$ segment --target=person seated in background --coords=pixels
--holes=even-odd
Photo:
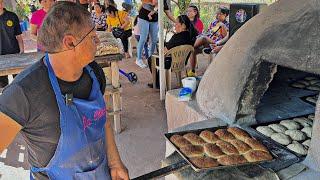
[[[170,42],[165,43],[165,48],[164,53],[173,48],[182,45],[194,45],[197,35],[198,37],[198,33],[197,31],[194,27],[192,23],[186,15],[182,15],[178,16],[177,21],[175,24],[175,30],[176,32],[169,41]],[[171,57],[165,57],[165,69],[170,69],[172,60]],[[156,85],[158,89],[159,87],[159,72],[156,72]],[[152,61],[150,56],[150,58],[148,58],[148,63],[150,71],[152,74],[151,65]],[[152,83],[147,85],[151,88],[154,88]],[[155,64],[159,65],[159,59],[157,59]]]
[[[190,60],[192,70],[188,72],[188,76],[195,76],[195,69],[197,61],[196,56],[198,54],[202,52],[202,50],[209,53],[213,50],[214,53],[218,53],[221,49],[222,48],[224,43],[228,40],[229,36],[229,23],[226,18],[229,14],[229,9],[228,9],[224,7],[220,8],[216,16],[216,18],[210,25],[207,32],[209,34],[205,35],[204,34],[197,38],[197,39],[194,45],[195,51],[192,55]]]
[[[200,14],[197,6],[193,5],[190,5],[187,10],[187,15],[194,26],[197,30],[200,35],[203,31],[204,27],[203,23],[200,19]]]
[[[129,17],[127,12],[123,11],[117,11],[119,10],[115,7],[111,5],[110,6],[106,8],[107,17],[107,21],[108,31],[111,32],[112,32],[113,28],[120,28],[124,30],[124,32],[121,36],[120,38],[123,45],[124,50],[125,54],[125,58],[130,58],[130,56],[128,52],[129,42],[128,38],[132,36],[132,32],[131,21]]]
[[[104,6],[99,3],[95,3],[94,7],[94,11],[96,11],[92,13],[92,19],[95,25],[97,31],[105,31],[107,29],[106,20],[106,16],[104,12],[105,9]]]

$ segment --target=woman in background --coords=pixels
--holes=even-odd
[[[134,32],[133,30],[134,34],[134,35],[136,39],[138,43],[140,39],[140,30],[138,24],[138,17],[136,17],[134,21]],[[148,37],[147,41],[144,46],[144,56],[147,60],[148,56],[149,58],[148,53],[148,42],[149,38]]]
[[[177,21],[175,24],[175,30],[176,32],[169,41],[170,42],[165,43],[165,48],[164,53],[173,48],[182,45],[191,45],[193,46],[196,40],[197,35],[198,37],[198,33],[197,31],[194,27],[192,23],[186,15],[182,15],[178,16]],[[171,57],[166,57],[164,61],[165,61],[165,69],[170,69],[172,60]],[[159,72],[156,72],[156,88],[159,88]],[[150,71],[151,71],[151,62],[153,61],[149,57],[148,62],[148,63]],[[153,84],[151,83],[147,85],[151,88],[153,88]],[[157,59],[155,64],[159,65],[159,59]]]
[[[204,27],[202,20],[201,22],[200,17],[199,11],[197,7],[198,6],[192,5],[190,5],[187,10],[187,15],[189,18],[189,19],[197,30],[200,35],[203,31]]]
[[[107,21],[108,31],[112,33],[112,29],[117,27],[123,29],[124,31],[124,35],[122,35],[120,39],[121,39],[123,46],[126,58],[130,58],[130,56],[128,52],[128,48],[129,44],[128,38],[132,36],[132,29],[130,19],[125,11],[118,11],[118,9],[117,8],[113,6],[110,6],[106,8],[107,17]]]
[[[95,26],[98,32],[99,31],[105,31],[107,27],[106,22],[106,16],[104,12],[104,6],[99,3],[95,3],[94,7],[94,11],[96,11],[92,13],[92,19],[95,24]]]

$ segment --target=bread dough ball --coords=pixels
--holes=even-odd
[[[269,137],[274,133],[276,132],[271,128],[267,126],[260,126],[256,128],[257,131],[268,137]]]
[[[295,118],[293,119],[294,121],[299,123],[300,124],[305,127],[309,127],[312,126],[313,122],[313,121],[309,119],[304,117],[299,117],[301,118]]]
[[[310,139],[312,135],[312,127],[304,127],[301,131],[305,133]]]
[[[296,122],[292,120],[284,120],[279,123],[284,126],[288,129],[294,130],[292,129],[299,129],[300,127],[299,123]]]
[[[316,77],[309,76],[304,78],[304,79],[308,81],[317,80],[319,79]]]
[[[302,144],[308,148],[310,147],[311,140],[309,139],[307,140],[302,143]]]
[[[313,122],[315,118],[315,115],[314,114],[310,114],[308,117],[308,119],[312,120]]]
[[[302,89],[306,87],[307,86],[301,83],[296,82],[296,83],[291,84],[291,86],[297,88],[301,88]]]
[[[316,85],[311,85],[305,88],[309,89],[307,90],[320,91],[320,86]]]
[[[292,151],[302,155],[307,155],[308,151],[307,150],[302,144],[298,143],[292,143],[294,144],[290,144],[286,147],[291,150],[292,150]]]
[[[271,128],[276,132],[279,133],[283,133],[288,129],[286,127],[280,124],[271,124],[267,126]]]
[[[284,132],[286,133],[285,134],[291,137],[292,140],[298,141],[302,141],[306,139],[307,138],[305,134],[299,130],[288,130]]]
[[[290,144],[292,140],[291,139],[289,136],[281,133],[273,133],[275,134],[271,135],[271,139],[272,139],[277,142],[283,145],[287,145]]]

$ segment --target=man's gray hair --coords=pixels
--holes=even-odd
[[[81,6],[77,4],[72,2],[63,1],[61,2],[56,2],[55,4],[47,14],[39,31],[38,38],[38,42],[42,50],[49,52],[56,52],[61,51],[62,46],[62,42],[65,35],[72,35],[78,38],[88,32],[81,31],[87,27],[89,28],[92,24],[91,15],[86,9]]]

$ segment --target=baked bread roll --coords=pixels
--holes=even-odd
[[[255,139],[251,138],[246,138],[244,142],[250,146],[253,150],[258,150],[268,152],[268,149],[261,143]]]
[[[302,144],[298,143],[293,143],[291,144],[290,144],[286,147],[291,150],[292,150],[292,151],[302,155],[307,155],[308,151]]]
[[[299,123],[300,124],[304,127],[307,127],[312,126],[313,122],[313,121],[309,119],[304,117],[299,117],[301,118],[295,118],[293,119],[294,121]]]
[[[205,130],[201,132],[199,136],[205,141],[209,143],[214,143],[219,140],[218,136],[213,133],[213,132],[206,130]]]
[[[263,151],[257,150],[252,150],[243,155],[245,156],[244,157],[250,162],[257,162],[269,160],[271,160],[274,158],[269,154],[271,153]]]
[[[225,129],[220,129],[216,131],[215,132],[215,133],[221,140],[228,141],[235,139],[235,137]]]
[[[280,133],[276,133],[272,135],[271,138],[272,139],[277,142],[283,145],[287,145],[291,143],[292,142],[291,138],[287,135]]]
[[[251,147],[247,144],[240,140],[236,139],[229,142],[237,149],[240,154],[243,154],[249,151],[250,149],[251,151]]]
[[[269,137],[274,133],[276,132],[271,128],[267,126],[260,126],[256,128],[257,131],[268,137]]]
[[[300,128],[300,127],[299,123],[296,122],[292,120],[283,120],[279,123],[284,126],[289,130],[296,130]]]
[[[181,148],[180,149],[180,150],[185,156],[190,157],[195,157],[202,156],[204,155],[203,146],[197,145],[187,145],[189,146],[185,146]]]
[[[307,140],[302,143],[302,144],[308,148],[310,147],[311,140],[309,139]]]
[[[312,127],[304,127],[301,131],[304,132],[310,139],[312,136]]]
[[[267,126],[273,129],[271,130],[273,130],[278,133],[283,133],[287,130],[288,130],[286,127],[280,124],[271,124]]]
[[[244,139],[252,137],[248,134],[248,133],[241,129],[236,127],[230,127],[226,130],[229,132],[235,137],[238,139],[243,141]]]
[[[285,131],[285,134],[291,137],[292,140],[298,141],[302,141],[306,139],[307,138],[306,136],[302,131],[298,130],[289,130]]]
[[[234,154],[235,155],[226,155],[219,158],[218,161],[221,165],[234,165],[243,164],[248,162],[242,155],[238,155]]]
[[[239,154],[238,150],[231,144],[227,142],[219,140],[219,141],[216,142],[216,144],[219,148],[220,146],[221,151],[226,154],[228,155],[235,154]]]
[[[202,145],[206,143],[204,140],[197,135],[193,133],[188,133],[182,136],[194,145]]]
[[[219,163],[214,159],[209,157],[203,156],[201,157],[194,157],[190,158],[190,160],[196,167],[201,168],[206,168],[215,167],[219,166]]]
[[[209,143],[208,143],[204,145],[204,151],[207,156],[211,157],[216,159],[217,158],[221,156],[225,155],[222,151],[217,145]]]
[[[175,145],[180,148],[188,145],[191,145],[191,143],[183,137],[179,135],[174,135],[170,137],[170,141]]]

